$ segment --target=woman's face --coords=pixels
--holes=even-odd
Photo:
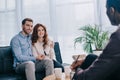
[[[41,25],[38,29],[38,36],[39,38],[43,38],[45,34],[45,31],[43,27]]]

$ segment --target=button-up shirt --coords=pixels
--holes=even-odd
[[[17,63],[21,63],[27,61],[35,61],[36,60],[32,53],[32,48],[31,39],[31,35],[26,36],[24,35],[20,32],[20,33],[16,35],[16,36],[12,38],[11,43],[10,43],[12,48],[14,59],[14,65],[13,65],[15,68]]]

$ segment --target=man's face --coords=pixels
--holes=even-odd
[[[26,21],[24,25],[22,25],[23,30],[26,35],[30,34],[32,32],[33,28],[33,22],[27,21]]]

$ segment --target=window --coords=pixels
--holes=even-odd
[[[58,41],[60,44],[61,51],[63,60],[65,62],[72,62],[71,56],[74,54],[86,53],[83,50],[81,45],[77,45],[76,50],[74,47],[74,39],[81,33],[77,30],[82,26],[88,24],[99,24],[103,27],[105,27],[102,29],[106,29],[112,32],[113,31],[113,27],[110,27],[111,25],[106,15],[105,0],[34,0],[36,1],[30,0],[0,0],[0,35],[1,33],[0,40],[0,46],[7,45],[9,45],[9,43],[11,39],[14,35],[20,31],[21,26],[21,22],[23,18],[28,17],[32,18],[34,20],[34,24],[39,23],[40,23],[44,24],[47,28],[49,36],[55,41]]]
[[[15,5],[15,0],[10,1],[12,0],[0,0],[0,35],[1,33],[0,40],[0,46],[8,46],[12,37],[13,37],[18,29],[17,28],[16,23],[17,25],[16,20],[16,15],[15,8],[16,10]]]
[[[74,42],[75,36],[76,38],[78,34],[79,35],[78,27],[79,29],[80,27],[81,26],[87,24],[93,24],[95,23],[94,8],[94,1],[92,0],[56,0],[56,14],[57,26],[56,30],[57,28],[57,38],[59,43],[60,41],[60,45],[63,59],[65,59],[62,61],[68,62],[72,62],[73,58],[72,60],[72,55],[75,54],[86,53],[83,50],[81,45],[77,46],[75,50],[74,46]],[[89,6],[89,10],[88,8]]]
[[[44,24],[47,28],[49,31],[50,27],[50,21],[49,8],[49,1],[47,0],[35,0],[37,1],[29,0],[23,0],[23,4],[24,10],[23,8],[24,15],[23,13],[23,18],[28,17],[32,18],[34,20],[34,24],[39,23],[40,23]]]

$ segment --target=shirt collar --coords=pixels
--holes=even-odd
[[[22,32],[23,31],[19,32],[19,35],[23,38],[30,38],[31,34],[27,35],[23,35]]]

